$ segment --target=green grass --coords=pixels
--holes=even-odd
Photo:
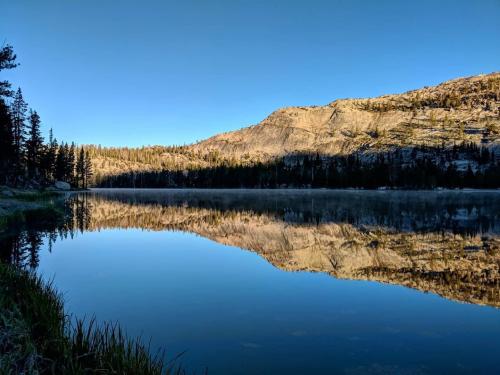
[[[62,196],[61,192],[53,191],[38,191],[36,192],[27,192],[17,193],[13,198],[18,200],[30,202],[42,201],[60,197]]]
[[[0,215],[0,234],[6,231],[12,226],[18,228],[20,224],[24,225],[31,217],[36,217],[36,220],[32,220],[39,227],[58,219],[64,218],[64,213],[63,200],[58,198],[64,197],[59,192],[51,191],[42,191],[34,192],[31,191],[27,192],[18,192],[13,196],[3,196],[0,192],[0,199],[13,201],[26,202],[26,204],[22,204]]]
[[[162,353],[152,357],[148,347],[139,340],[130,339],[117,324],[105,324],[99,325],[93,320],[86,322],[79,320],[72,321],[64,312],[63,300],[50,283],[46,283],[31,272],[0,263],[0,374],[112,374],[157,375],[184,374],[185,372],[173,362],[165,363]]]

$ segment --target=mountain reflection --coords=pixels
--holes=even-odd
[[[171,230],[194,233],[217,242],[246,249],[257,253],[278,268],[288,271],[322,272],[338,278],[376,281],[400,285],[438,294],[445,298],[500,307],[500,193],[438,192],[345,192],[315,191],[311,192],[275,191],[114,191],[110,190],[74,195],[67,201],[67,215],[64,223],[43,232],[29,228],[2,242],[2,256],[9,254],[10,261],[36,268],[36,250],[43,241],[37,236],[47,236],[49,244],[59,237],[73,236],[76,231],[94,231],[112,228],[137,228],[156,231]]]

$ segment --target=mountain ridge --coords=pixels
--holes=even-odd
[[[408,91],[401,94],[384,95],[374,98],[337,99],[324,106],[298,106],[281,108],[273,112],[258,124],[238,130],[219,134],[190,146],[198,151],[218,149],[222,152],[233,153],[238,156],[248,152],[252,154],[267,153],[270,157],[281,156],[287,153],[306,152],[318,152],[322,154],[333,155],[364,151],[363,147],[369,148],[378,147],[386,149],[411,145],[437,145],[433,140],[418,130],[427,130],[427,135],[438,132],[441,140],[446,142],[471,141],[479,144],[481,140],[473,136],[486,128],[486,121],[491,121],[496,128],[498,121],[500,93],[500,73],[495,73],[455,79],[436,85]],[[411,136],[407,143],[397,132]],[[459,131],[459,137],[453,137],[453,130]],[[435,125],[441,125],[441,132]],[[495,137],[495,142],[499,141],[499,137]]]
[[[185,171],[226,166],[245,166],[260,163],[268,163],[284,157],[307,154],[328,157],[356,155],[367,160],[379,154],[388,155],[397,151],[402,151],[404,162],[409,163],[414,156],[411,151],[417,148],[436,150],[434,158],[443,150],[459,145],[472,145],[488,149],[494,160],[500,158],[500,71],[487,74],[453,79],[434,86],[428,86],[398,94],[383,95],[375,98],[355,98],[337,99],[325,105],[315,106],[296,106],[277,109],[259,123],[241,129],[217,134],[199,142],[183,146],[151,146],[139,148],[113,148],[87,146],[92,157],[96,174],[100,177],[132,173],[171,171]],[[476,171],[475,160],[456,160],[457,169],[465,170],[469,164]]]

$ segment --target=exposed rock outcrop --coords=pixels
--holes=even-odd
[[[500,141],[500,72],[492,74],[452,80],[437,86],[412,91],[397,95],[388,95],[372,99],[347,99],[337,100],[325,106],[301,107],[292,107],[277,110],[259,124],[243,129],[218,135],[191,146],[193,150],[200,152],[216,150],[225,155],[240,157],[244,155],[262,158],[280,156],[292,153],[318,153],[327,155],[350,154],[355,152],[386,151],[395,148],[420,145],[431,146],[452,145],[463,141],[493,146],[497,146]]]

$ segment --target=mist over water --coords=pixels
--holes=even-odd
[[[101,190],[68,197],[65,222],[42,228],[29,225],[1,240],[2,258],[37,271],[64,293],[68,313],[119,322],[131,335],[151,339],[152,350],[165,347],[170,358],[187,349],[181,360],[190,369],[217,374],[333,373],[348,374],[492,374],[500,364],[498,346],[500,330],[500,197],[497,192],[425,192],[290,190]]]

